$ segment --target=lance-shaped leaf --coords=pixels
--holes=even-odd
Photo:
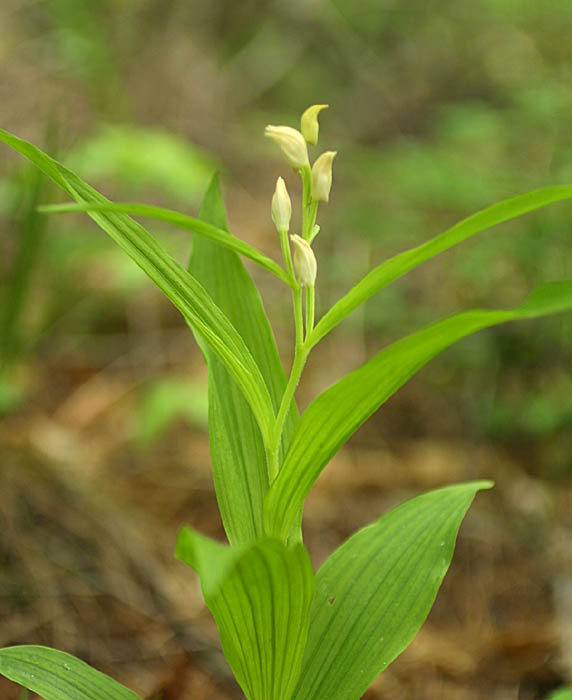
[[[302,543],[289,547],[276,540],[267,539],[248,545],[226,547],[185,527],[180,531],[177,542],[176,556],[198,572],[205,601],[217,624],[225,656],[248,700],[290,700],[299,676],[302,657],[307,638],[309,615],[315,587],[313,570],[307,553]]]
[[[211,350],[201,343],[208,365],[210,451],[215,487],[221,514],[229,542],[236,545],[263,537],[263,504],[269,485],[265,449],[254,415],[228,371]],[[189,270],[199,280],[241,335],[259,367],[269,390],[276,413],[287,382],[278,355],[274,338],[258,292],[243,264],[234,252],[203,238],[194,238]],[[226,229],[226,216],[216,176],[208,188],[200,213],[201,218],[222,230]],[[285,453],[298,421],[297,412],[293,404],[283,434],[283,452]]]
[[[96,211],[121,213],[163,221],[185,229],[214,242],[251,260],[267,270],[286,283],[290,285],[292,281],[284,268],[253,246],[229,233],[226,229],[176,211],[156,206],[138,203],[122,203],[109,202],[104,204],[68,204],[44,205],[38,208],[40,212],[50,214]]]
[[[120,213],[89,212],[89,216],[110,236],[155,283],[179,310],[188,322],[204,339],[221,360],[240,387],[251,407],[263,434],[268,437],[273,417],[272,403],[262,376],[246,345],[228,319],[216,305],[199,282],[164,251],[155,238],[140,225],[128,216]],[[0,130],[0,139],[25,156],[80,203],[106,203],[108,200],[69,170],[31,144],[5,131]]]
[[[312,347],[361,304],[383,288],[415,267],[463,241],[498,224],[515,218],[558,201],[572,197],[572,185],[560,185],[535,190],[497,203],[459,222],[441,234],[422,244],[389,259],[372,270],[331,308],[320,320],[311,334],[310,343]]]
[[[139,696],[106,675],[96,670],[84,662],[69,654],[55,649],[32,645],[23,645],[0,649],[0,674],[41,696],[45,700],[142,700]]]
[[[413,375],[424,365],[443,350],[462,338],[481,329],[506,321],[536,317],[572,308],[572,281],[547,284],[539,288],[520,306],[511,310],[476,310],[464,312],[431,325],[387,347],[362,366],[349,374],[314,400],[304,413],[282,467],[268,494],[265,504],[265,524],[268,534],[280,538],[285,537],[290,523],[323,468],[343,443],[390,397]]]
[[[451,561],[460,524],[477,491],[492,486],[491,482],[482,481],[453,486],[428,493],[408,501],[352,536],[325,562],[316,576],[316,593],[311,613],[310,630],[299,683],[294,695],[297,700],[358,700],[376,676],[388,666],[409,644],[427,617]]]

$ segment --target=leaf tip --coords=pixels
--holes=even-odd
[[[485,479],[474,482],[475,487],[477,491],[482,490],[488,490],[494,488],[495,484],[494,480],[488,479]]]

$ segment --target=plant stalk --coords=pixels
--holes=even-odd
[[[313,330],[315,318],[315,285],[306,286],[305,293],[306,316],[305,347],[309,337]]]
[[[302,299],[302,288],[298,286],[293,292],[293,306],[296,336],[294,357],[289,378],[281,402],[274,426],[269,448],[270,455],[269,468],[270,484],[278,473],[278,452],[285,421],[291,406],[294,394],[298,384],[309,353],[303,341],[304,335]]]

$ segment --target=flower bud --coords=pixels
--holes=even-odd
[[[321,104],[323,105],[313,105],[307,108],[303,113],[301,117],[301,132],[308,144],[313,145],[317,144],[319,131],[318,116],[319,112],[326,108],[330,105]]]
[[[332,181],[332,170],[333,160],[337,153],[336,151],[326,151],[317,158],[312,168],[312,199],[316,201],[328,202]]]
[[[284,156],[287,161],[294,169],[299,170],[308,165],[309,165],[307,147],[305,140],[301,133],[292,127],[267,125],[265,129],[265,135],[273,140],[281,149]]]
[[[315,282],[317,273],[317,262],[312,249],[308,242],[299,236],[295,234],[290,236],[290,238],[294,246],[293,259],[298,280],[302,286],[313,286]]]
[[[288,232],[290,224],[291,214],[291,202],[283,177],[277,179],[275,191],[272,197],[271,213],[272,219],[279,233]]]

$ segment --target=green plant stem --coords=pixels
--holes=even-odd
[[[298,286],[292,291],[296,339],[294,357],[289,379],[284,392],[275,422],[271,440],[267,453],[268,467],[270,483],[274,480],[279,470],[278,459],[278,452],[284,424],[309,353],[303,341],[304,333],[302,299],[302,288]]]
[[[266,444],[265,449],[269,484],[273,484],[272,483],[278,474],[279,470],[279,452],[278,447],[271,447]]]
[[[310,346],[304,339],[304,313],[301,287],[297,281],[292,288],[293,307],[295,326],[295,350],[290,375],[280,405],[270,440],[266,450],[269,480],[271,484],[279,472],[279,447],[284,426],[290,407],[310,350]],[[305,240],[309,240],[316,218],[318,203],[312,200],[311,195],[312,179],[310,165],[301,169],[300,173],[302,180],[302,236]],[[306,329],[306,340],[314,328],[315,305],[315,287],[306,287],[305,293]],[[287,231],[280,231],[282,251],[288,273],[295,282],[295,276]]]
[[[312,228],[313,224],[311,224],[311,210],[312,206],[311,193],[312,181],[311,170],[309,165],[300,170],[303,188],[302,199],[302,238],[308,241]]]
[[[317,213],[319,204],[319,201],[311,200],[311,203],[309,207],[309,215],[307,236],[306,240],[311,241],[312,233],[316,220]]]
[[[306,286],[305,294],[306,314],[306,327],[305,342],[306,344],[314,328],[315,314],[315,285]]]
[[[295,353],[290,375],[287,385],[284,392],[275,425],[273,435],[273,453],[277,454],[280,441],[285,420],[291,405],[295,391],[297,387],[309,353],[302,344]],[[275,474],[269,474],[271,483],[279,471],[277,468]]]
[[[292,294],[293,300],[293,309],[295,325],[295,353],[301,351],[304,341],[303,315],[302,304],[302,290],[299,284]]]
[[[288,238],[288,230],[280,231],[280,238],[282,250],[283,257],[286,265],[287,271],[292,279],[297,285],[294,271],[290,246]],[[294,287],[292,287],[292,288],[294,292]]]

